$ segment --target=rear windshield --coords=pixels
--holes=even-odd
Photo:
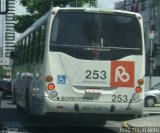
[[[136,16],[127,15],[116,13],[104,14],[106,13],[95,13],[80,11],[59,11],[54,20],[52,26],[50,40],[50,51],[57,51],[62,52],[77,58],[86,59],[93,59],[95,58],[101,60],[107,60],[105,59],[113,60],[127,56],[132,55],[138,55],[142,54],[142,50],[140,26],[137,20]]]

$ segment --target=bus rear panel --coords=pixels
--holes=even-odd
[[[84,113],[107,114],[142,114],[144,83],[143,79],[144,77],[144,55],[142,27],[142,19],[139,14],[127,13],[115,11],[111,12],[94,10],[64,10],[52,11],[51,22],[48,57],[46,63],[46,77],[50,76],[54,80],[45,83],[46,92],[48,94],[44,102],[45,107],[43,113],[51,112],[74,113]]]

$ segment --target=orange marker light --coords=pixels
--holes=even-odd
[[[138,19],[141,19],[141,16],[138,16]]]
[[[138,82],[139,87],[140,86],[144,84],[144,80],[143,79],[139,79]]]
[[[53,10],[52,15],[55,15],[57,13],[54,11]]]
[[[142,92],[142,88],[139,86],[137,86],[135,90],[137,92],[135,93],[139,93]]]
[[[53,81],[53,77],[51,75],[47,75],[46,78],[46,82],[52,82]]]
[[[55,89],[55,85],[53,83],[49,83],[51,84],[48,84],[48,90],[52,90]]]

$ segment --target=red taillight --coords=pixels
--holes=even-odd
[[[142,92],[142,88],[139,86],[138,85],[135,89],[136,93],[138,93]]]
[[[48,84],[48,90],[52,90],[55,89],[55,85],[53,83],[49,83],[51,84]]]

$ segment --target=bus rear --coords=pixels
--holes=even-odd
[[[119,11],[112,11],[93,9],[95,10],[85,9],[66,9],[54,8],[52,11],[50,22],[48,45],[49,52],[45,55],[46,59],[46,82],[45,86],[47,94],[45,98],[45,107],[42,113],[50,113],[54,112],[69,113],[96,114],[141,114],[143,109],[144,77],[145,69],[144,42],[143,37],[142,18],[139,14]]]

